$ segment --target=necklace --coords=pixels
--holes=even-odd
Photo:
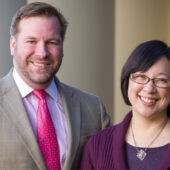
[[[158,133],[148,145],[146,148],[142,149],[138,149],[137,142],[136,142],[132,126],[132,122],[130,127],[131,129],[132,135],[135,146],[137,153],[136,155],[138,159],[143,160],[144,160],[147,155],[147,150],[154,142],[160,135],[163,130],[165,127],[168,121],[168,119],[166,119],[162,127]]]

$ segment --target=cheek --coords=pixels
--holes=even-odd
[[[35,47],[33,45],[29,45],[25,44],[21,46],[20,47],[20,52],[19,50],[20,54],[21,54],[25,56],[32,54],[35,52]]]
[[[137,94],[138,94],[141,89],[138,87],[140,86],[135,83],[130,81],[129,80],[128,93],[128,97],[130,102],[133,103],[131,102],[136,101]]]
[[[133,85],[129,80],[128,91],[128,97],[131,104],[132,104],[133,100],[133,95],[134,91],[131,89],[133,89]]]
[[[50,54],[53,59],[53,60],[57,62],[61,60],[63,56],[63,51],[60,49],[52,49],[51,51],[50,49]]]
[[[15,63],[18,65],[24,65],[27,61],[31,55],[32,52],[26,48],[18,48],[20,49],[16,48],[15,53],[13,58]]]
[[[29,45],[24,43],[19,43],[16,47],[16,48],[15,52],[17,56],[24,59],[25,57],[26,59],[28,55],[29,56],[34,53],[35,49],[34,46]]]
[[[63,54],[63,50],[62,46],[59,46],[55,47],[57,46],[52,47],[54,46],[50,47],[52,46],[48,47],[48,51],[54,56],[62,56]]]
[[[169,92],[165,92],[161,95],[164,96],[165,96],[165,99],[169,105],[170,103],[170,90],[167,91]]]

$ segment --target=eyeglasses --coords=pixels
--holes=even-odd
[[[169,79],[161,78],[154,78],[152,79],[142,74],[137,74],[134,73],[130,74],[130,79],[135,82],[139,84],[143,84],[144,85],[148,83],[150,81],[152,81],[154,85],[155,86],[161,88],[166,88],[170,87],[170,81]]]

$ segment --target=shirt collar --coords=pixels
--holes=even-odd
[[[27,95],[31,93],[34,89],[33,89],[25,83],[18,73],[17,72],[15,68],[13,70],[13,74],[14,80],[17,86],[22,98],[26,97]],[[49,86],[45,89],[46,93],[48,93],[54,100],[58,101],[58,90],[56,85],[54,81],[54,78],[53,80]]]

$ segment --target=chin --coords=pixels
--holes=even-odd
[[[143,115],[142,113],[143,117],[149,118],[153,118],[158,116],[159,114],[160,113],[151,112],[147,113],[146,111]]]
[[[32,78],[30,78],[30,81],[35,84],[46,84],[50,83],[53,78],[53,76],[47,76],[45,77],[37,76],[37,79],[36,77]]]

